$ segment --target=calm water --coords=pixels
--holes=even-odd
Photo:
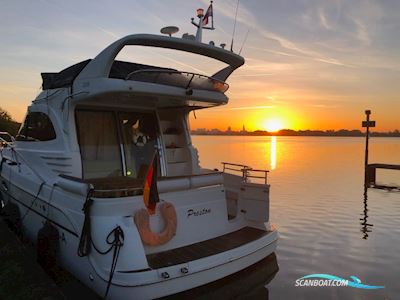
[[[243,288],[243,298],[278,299],[400,299],[400,193],[373,189],[369,189],[365,198],[363,184],[364,138],[325,137],[243,137],[194,136],[193,141],[199,152],[202,167],[221,168],[220,161],[248,164],[255,168],[265,168],[270,170],[269,179],[271,186],[271,220],[278,228],[280,235],[276,257],[280,270],[267,285],[267,289],[260,289],[261,283],[254,287],[254,294],[249,294],[248,288]],[[357,276],[364,284],[386,286],[379,290],[366,290],[347,287],[294,287],[295,280],[303,276],[315,273],[326,273],[348,279],[352,275]],[[400,139],[392,138],[372,138],[370,149],[370,162],[389,163],[400,164]],[[385,184],[400,185],[400,171],[378,171],[377,181]],[[255,275],[266,283],[268,279]]]

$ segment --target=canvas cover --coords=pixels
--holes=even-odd
[[[41,73],[42,79],[42,90],[61,88],[66,87],[70,87],[75,79],[91,60],[89,59],[84,61],[80,62],[61,71],[57,73]],[[148,69],[173,70],[173,69],[159,67],[155,66],[133,63],[122,61],[115,60],[110,71],[109,78],[125,79],[127,75],[134,71]]]

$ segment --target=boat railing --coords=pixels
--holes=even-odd
[[[10,134],[7,132],[1,132],[0,130],[0,148],[1,146],[3,147],[7,146],[14,142],[15,142],[15,138]]]
[[[229,86],[226,82],[220,80],[212,77],[195,73],[181,71],[164,69],[143,69],[141,70],[137,70],[130,73],[125,77],[125,80],[129,80],[153,83],[174,86],[183,88],[187,90],[192,89],[198,89],[203,90],[214,91],[224,93],[228,90]]]
[[[241,173],[243,181],[247,183],[249,178],[258,179],[263,179],[264,184],[267,184],[267,176],[269,172],[268,170],[256,169],[251,168],[250,166],[239,164],[230,163],[226,162],[222,162],[223,168],[223,172],[226,173],[226,171],[232,171],[237,173]]]

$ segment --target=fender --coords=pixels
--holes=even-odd
[[[1,215],[8,226],[18,237],[22,237],[22,226],[21,213],[18,205],[17,204],[10,201],[9,200],[1,210]]]
[[[60,236],[58,231],[55,226],[54,226],[48,221],[46,221],[43,226],[38,232],[37,237],[36,252],[37,250],[37,262],[43,267],[46,272],[50,273],[54,272],[57,265],[57,255],[59,252],[60,247],[59,242]]]

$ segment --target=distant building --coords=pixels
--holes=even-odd
[[[214,128],[215,129],[211,129],[209,132],[210,134],[217,135],[221,135],[222,133],[223,132],[218,129]]]
[[[198,128],[198,129],[191,131],[195,134],[203,135],[208,133],[208,130],[204,128]]]

